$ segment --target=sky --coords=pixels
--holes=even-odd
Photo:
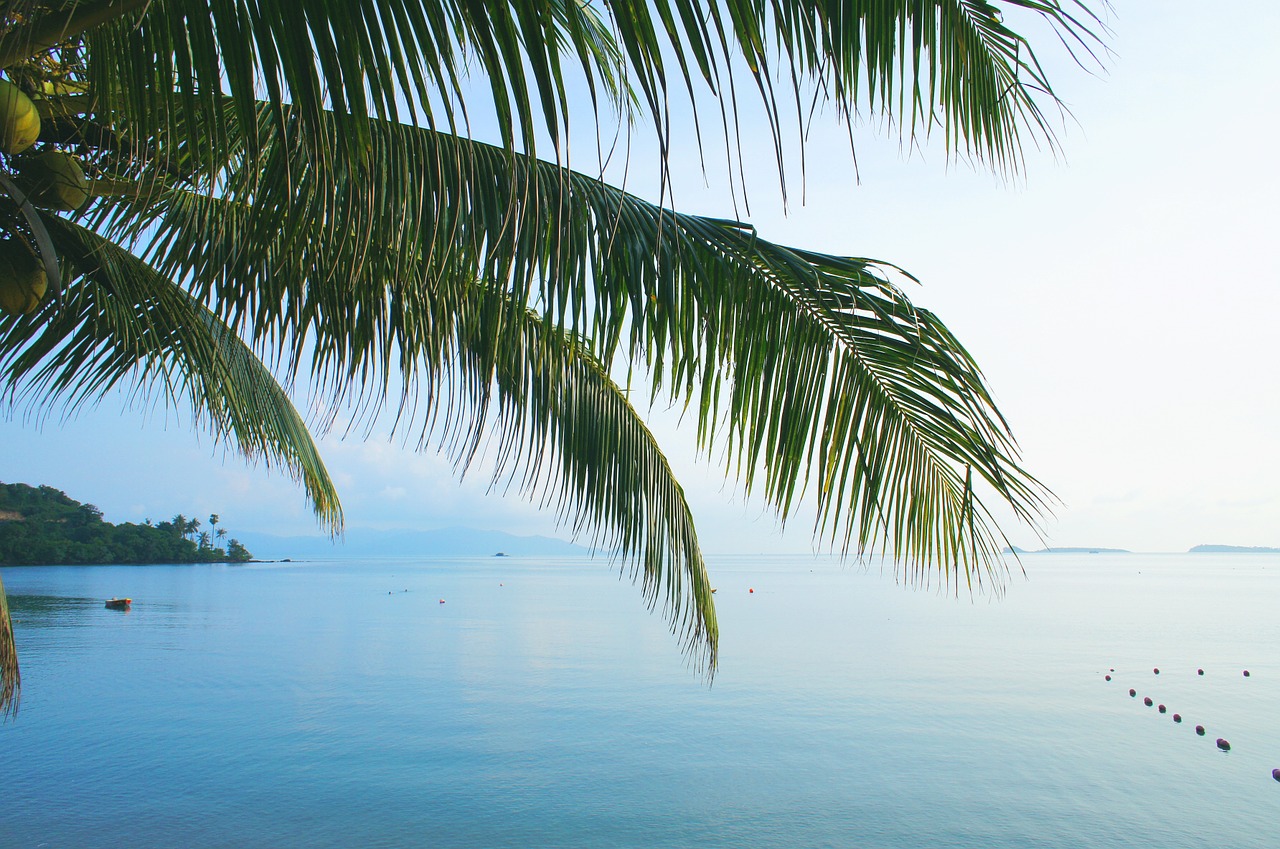
[[[856,174],[843,131],[828,112],[809,141],[803,204],[793,168],[790,204],[782,207],[768,135],[747,116],[743,136],[751,214],[736,209],[713,147],[705,175],[684,131],[671,162],[675,204],[683,211],[750,220],[765,239],[824,252],[892,260],[922,280],[909,291],[915,303],[936,311],[978,360],[1023,452],[1024,465],[1053,491],[1060,502],[1038,531],[1009,522],[1002,529],[1019,547],[1086,546],[1177,552],[1202,543],[1280,547],[1280,360],[1275,325],[1280,309],[1280,268],[1275,235],[1280,224],[1280,54],[1273,48],[1280,7],[1263,1],[1232,4],[1230,19],[1206,20],[1204,4],[1115,1],[1105,71],[1084,72],[1046,43],[1042,57],[1070,115],[1058,129],[1061,153],[1028,149],[1025,173],[1012,182],[949,158],[937,144],[906,152],[872,126],[855,126]],[[0,420],[0,481],[50,484],[100,508],[114,522],[216,513],[232,533],[319,534],[301,489],[278,470],[247,464],[191,428],[186,412],[136,408],[111,395],[68,421]],[[447,459],[376,432],[372,437],[329,435],[320,447],[342,496],[348,527],[422,529],[463,526],[566,537],[550,515],[517,496],[490,492],[482,473],[459,481]],[[783,530],[759,498],[746,498],[713,462],[697,457],[674,412],[656,409],[648,416],[687,493],[705,550],[711,554],[814,551],[809,515],[800,510]],[[631,155],[627,188],[654,200],[653,153],[640,131]]]

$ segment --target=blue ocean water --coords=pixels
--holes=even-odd
[[[721,667],[711,687],[687,666],[664,623],[604,561],[504,558],[341,561],[240,566],[34,567],[4,569],[23,665],[24,698],[17,720],[0,726],[0,847],[847,847],[1274,847],[1280,841],[1280,696],[1280,555],[1066,555],[1025,556],[1026,571],[999,600],[902,589],[883,570],[806,557],[711,558],[722,636]],[[136,599],[129,613],[107,611],[101,601],[119,594]],[[1141,702],[1145,695],[1170,708],[1165,715]]]

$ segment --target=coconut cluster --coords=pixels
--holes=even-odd
[[[14,84],[6,80],[0,80],[0,150],[9,155],[21,153],[31,147],[38,139],[41,127],[40,115],[33,101]]]
[[[39,138],[42,124],[41,107],[49,108],[43,100],[38,104],[14,83],[0,78],[0,151],[9,157],[15,183],[30,202],[42,208],[59,211],[76,211],[89,201],[89,182],[78,160],[72,155],[55,149],[31,150]],[[24,241],[11,237],[0,241],[0,311],[14,315],[29,314],[37,309],[46,291],[47,279],[42,263]]]
[[[26,245],[14,238],[0,241],[0,311],[14,315],[30,314],[37,309],[46,291],[47,278],[42,264]]]

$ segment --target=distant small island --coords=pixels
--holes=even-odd
[[[1189,553],[1280,553],[1280,548],[1272,547],[1253,547],[1226,545],[1205,544],[1195,546],[1189,549]]]
[[[1094,554],[1098,553],[1117,554],[1131,554],[1130,550],[1113,548],[1091,547],[1050,547],[1035,551],[1023,549],[1015,546],[1004,548],[1004,553],[1025,554],[1085,553]]]
[[[208,529],[202,532],[200,520],[179,514],[170,521],[114,524],[103,520],[101,511],[92,504],[81,504],[54,487],[0,483],[0,565],[63,565],[248,562],[253,556],[237,539],[227,539],[225,547],[217,545],[228,535],[217,514],[210,515]]]

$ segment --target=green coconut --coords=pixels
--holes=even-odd
[[[37,309],[47,289],[47,277],[42,264],[23,243],[14,239],[0,241],[0,311],[14,315],[29,314]]]
[[[20,187],[37,206],[64,211],[74,211],[86,203],[89,196],[89,183],[78,161],[71,155],[58,151],[49,150],[21,159],[17,163]]]
[[[0,149],[10,155],[19,153],[31,147],[39,136],[41,125],[40,115],[33,101],[14,84],[6,80],[0,80]]]

